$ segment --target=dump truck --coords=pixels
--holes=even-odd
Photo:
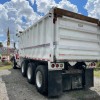
[[[59,8],[52,8],[47,14],[24,31],[17,33],[19,47],[15,56],[15,59],[13,63],[13,68],[19,67],[21,68],[21,72],[24,77],[27,77],[28,82],[32,84],[35,84],[37,91],[41,93],[42,94],[47,94],[49,98],[50,97],[55,96],[59,96],[65,91],[81,89],[93,87],[94,83],[94,78],[93,71],[96,65],[96,62],[100,61],[100,21],[97,19],[89,17]]]

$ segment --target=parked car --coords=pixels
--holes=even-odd
[[[4,62],[8,60],[6,57],[2,57],[1,61]]]

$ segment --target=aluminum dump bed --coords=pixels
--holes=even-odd
[[[52,61],[55,59],[59,61],[62,60],[73,60],[75,61],[80,60],[84,61],[83,60],[87,61],[87,60],[91,61],[92,60],[100,60],[100,24],[99,20],[92,18],[88,17],[78,14],[64,10],[56,8],[55,7],[52,11],[36,23],[22,33],[21,33],[19,38],[20,56],[24,57],[28,57],[34,59],[39,59],[37,60],[43,59]]]

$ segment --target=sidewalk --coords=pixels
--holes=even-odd
[[[4,71],[0,71],[0,100],[9,100],[7,92],[5,83],[2,81],[2,75],[6,75],[10,74],[10,71],[6,70],[2,70]]]

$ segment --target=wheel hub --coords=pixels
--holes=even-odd
[[[30,67],[28,67],[27,75],[28,79],[31,79],[32,73],[32,71]]]
[[[24,71],[24,65],[22,65],[22,74]]]
[[[36,83],[38,87],[41,87],[42,83],[42,74],[39,70],[36,75]]]

